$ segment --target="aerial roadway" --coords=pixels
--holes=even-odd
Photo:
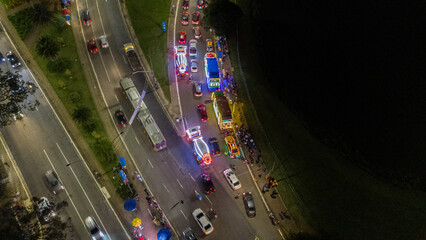
[[[208,167],[202,167],[194,156],[194,145],[181,135],[172,124],[173,120],[156,98],[156,92],[148,84],[147,77],[152,77],[152,72],[134,69],[135,63],[126,55],[130,44],[135,45],[122,16],[118,1],[99,1],[95,4],[89,4],[89,1],[80,1],[76,4],[79,11],[90,10],[91,25],[78,25],[80,35],[75,36],[85,46],[90,39],[95,39],[97,43],[102,36],[106,36],[109,48],[100,48],[97,53],[85,51],[95,74],[96,82],[109,113],[112,122],[116,122],[114,113],[121,108],[129,120],[136,106],[126,96],[120,86],[120,81],[125,78],[130,78],[140,94],[146,89],[144,102],[165,139],[167,147],[157,151],[145,132],[142,122],[135,120],[131,126],[123,128],[115,124],[116,131],[131,156],[129,160],[135,163],[163,209],[168,209],[181,199],[185,202],[165,213],[176,233],[179,237],[189,226],[200,236],[204,235],[193,216],[194,210],[199,208],[206,212],[212,207],[219,217],[210,220],[214,228],[204,239],[254,239],[256,235],[261,239],[282,239],[270,222],[265,208],[246,166],[240,161],[232,160],[236,165],[236,174],[242,186],[237,190],[232,189],[222,172],[229,167],[231,159],[223,155],[213,157]],[[184,81],[180,87],[181,107],[185,128],[200,126],[204,141],[215,136],[219,141],[224,152],[224,135],[220,133],[212,111],[211,105],[207,105],[211,120],[202,122],[197,112],[197,106],[211,98],[206,88],[203,59],[206,52],[205,40],[208,38],[204,36],[197,40],[197,48],[199,52],[196,58],[199,66],[198,73],[188,73],[203,84],[203,97],[194,97],[192,86]],[[188,39],[195,38],[191,23],[186,26],[181,25],[182,8],[178,5],[176,16],[177,22],[172,19],[168,31],[174,35],[169,39],[175,45],[188,46],[188,42],[178,44],[178,32],[186,31]],[[253,194],[257,212],[256,218],[248,218],[241,197],[236,200],[235,196],[249,191]],[[202,178],[203,174],[208,174],[215,186],[216,191],[206,194]],[[176,81],[175,56],[169,56],[169,72],[171,81]],[[197,9],[197,1],[189,1],[188,12],[192,15]],[[209,35],[202,28],[200,34]],[[202,195],[201,201],[197,196],[196,192]],[[185,56],[190,62],[190,54]]]
[[[85,219],[90,216],[97,222],[106,239],[130,239],[128,234],[130,225],[121,221],[112,207],[107,200],[104,193],[99,185],[70,137],[41,89],[28,99],[27,104],[36,100],[40,102],[34,111],[23,111],[21,117],[10,125],[0,130],[10,150],[14,160],[13,164],[17,164],[32,196],[48,198],[51,202],[60,203],[64,200],[68,202],[68,207],[63,208],[60,215],[68,225],[72,225],[74,229],[73,234],[73,239],[90,239],[90,234],[86,228]],[[18,73],[22,76],[24,81],[33,83],[37,85],[32,74],[26,67],[16,47],[6,33],[3,30],[0,34],[0,52],[5,53],[11,50],[22,64],[14,69],[8,61],[0,63],[2,71],[9,71]],[[45,176],[47,171],[52,171],[57,176],[63,187],[58,189],[51,188]],[[68,216],[72,221],[67,222]]]

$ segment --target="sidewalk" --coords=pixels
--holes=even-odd
[[[270,213],[272,213],[275,218],[274,222],[283,238],[285,239],[285,235],[290,232],[298,232],[300,231],[294,221],[291,217],[285,204],[281,196],[278,192],[278,190],[275,186],[267,189],[265,193],[262,191],[264,199],[266,203],[266,207]],[[243,156],[247,156],[246,159],[247,167],[252,174],[254,182],[261,191],[265,185],[267,185],[269,181],[267,178],[268,170],[263,163],[258,149],[255,156],[256,162],[252,161],[250,156],[249,148],[242,143],[238,137],[236,137],[237,142],[239,142],[239,148],[243,150]],[[232,109],[235,105],[235,110],[232,110],[233,114],[234,127],[235,135],[237,135],[237,128],[241,128],[243,126],[247,126],[245,122],[243,110],[243,103],[238,101],[230,106]],[[226,73],[227,72],[232,76],[233,76],[231,63],[228,55],[223,58],[221,66],[221,71]],[[276,192],[275,196],[270,195],[275,191]]]

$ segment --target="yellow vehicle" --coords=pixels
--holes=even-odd
[[[240,156],[240,152],[233,136],[228,136],[224,138],[231,158],[239,158]]]

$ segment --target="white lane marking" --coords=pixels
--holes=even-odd
[[[118,98],[116,94],[114,94],[114,95],[116,99],[117,103],[119,103],[119,102]]]
[[[77,208],[74,203],[74,202],[70,196],[67,190],[67,188],[64,188],[65,193],[66,193],[68,198],[71,202],[78,216],[82,223],[84,227],[85,226],[84,222]],[[58,173],[50,159],[50,158],[44,148],[43,151],[52,168],[55,173]],[[63,182],[60,177],[59,174],[57,174],[60,181],[60,182],[64,183]],[[84,193],[84,190],[83,191]],[[89,201],[90,203],[90,200]],[[95,212],[96,214],[96,211]],[[99,219],[99,216],[98,217]]]
[[[102,18],[103,14],[101,14],[98,3],[98,1],[96,1],[96,7],[98,11],[99,15],[100,23],[102,30],[104,36],[106,36],[106,34],[103,24]],[[113,54],[111,48],[108,48],[115,66],[116,70],[116,71],[119,75],[119,79],[121,79],[122,78],[121,73],[119,70]],[[107,0],[104,1],[107,2]]]
[[[189,175],[194,182],[197,182],[195,180],[189,172]]]
[[[150,160],[148,159],[147,159],[152,169],[153,167],[154,169],[154,167]]]
[[[188,220],[188,219],[185,214],[184,214],[182,210],[180,210],[181,214],[183,215],[186,220]]]
[[[163,185],[167,192],[169,193],[169,191],[163,182]]]
[[[83,157],[81,153],[76,146],[69,133],[60,119],[57,113],[54,109],[52,105],[46,96],[42,88],[40,87],[38,89],[44,97],[44,98],[50,107],[51,110],[54,114],[58,122],[61,126],[68,138],[69,142],[70,142],[81,159],[83,159]],[[105,198],[106,202],[111,210],[113,212],[123,231],[126,235],[128,239],[131,239],[130,235],[126,232],[129,231],[126,229],[113,208],[110,202]],[[10,37],[6,30],[2,32],[4,32],[19,58],[23,59],[17,48]],[[40,86],[37,81],[34,75],[30,70],[27,65],[25,61],[22,61],[23,65],[25,66],[33,81],[39,86]],[[94,177],[86,163],[84,161],[84,165],[94,180],[96,181]],[[79,19],[81,18],[80,13],[78,10],[77,13]],[[4,29],[5,29],[3,24],[2,24],[0,20],[0,24],[3,30]],[[82,26],[80,22],[80,28],[82,32]],[[78,1],[76,3],[77,5],[77,9],[79,9],[78,5]],[[112,120],[112,115],[111,118]]]
[[[136,136],[135,139],[138,144],[139,146],[140,144],[140,143],[138,139],[137,138]]]
[[[209,199],[207,195],[205,195],[205,197],[210,203],[212,206],[212,203],[210,199]]]
[[[180,183],[178,179],[176,179],[181,188],[183,189],[183,187],[181,183]]]

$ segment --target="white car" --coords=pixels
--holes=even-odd
[[[237,190],[237,189],[241,188],[241,184],[240,182],[233,171],[229,168],[225,170],[224,169],[223,173],[228,183],[229,183],[233,190]]]
[[[211,234],[214,229],[211,223],[203,211],[199,208],[198,208],[194,210],[192,214],[198,224],[206,235]]]
[[[191,72],[198,72],[198,64],[196,59],[191,59]]]
[[[197,57],[197,46],[196,48],[197,40],[195,39],[191,39],[189,43],[189,55],[192,57]]]
[[[91,236],[93,240],[97,240],[106,239],[103,237],[105,237],[95,220],[90,216],[85,219],[85,224],[87,229],[91,235]]]
[[[106,38],[106,36],[100,36],[100,44],[102,47],[103,48],[108,48],[109,46],[108,42]]]

